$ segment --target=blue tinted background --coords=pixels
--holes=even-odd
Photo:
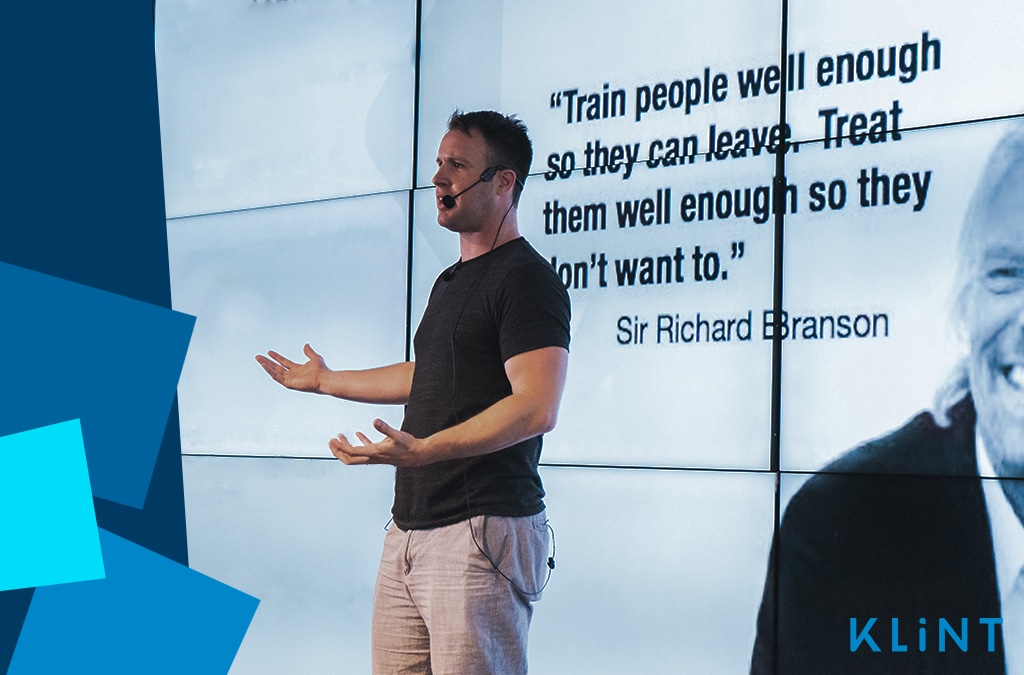
[[[710,66],[726,72],[778,58],[781,12],[777,3],[727,3],[716,10],[690,3],[656,3],[626,10],[613,3],[580,4],[431,2],[335,3],[287,2],[175,3],[156,6],[156,60],[160,65],[159,128],[152,8],[69,5],[55,15],[30,5],[10,6],[1,45],[7,63],[33,64],[8,70],[14,104],[3,108],[14,170],[3,187],[11,219],[0,232],[0,260],[168,307],[196,313],[198,330],[182,375],[183,429],[172,410],[145,507],[139,511],[96,499],[99,526],[264,599],[236,662],[237,672],[270,672],[314,652],[307,669],[365,668],[368,648],[369,590],[390,494],[388,471],[350,472],[330,461],[312,423],[331,433],[361,428],[382,411],[325,403],[274,389],[251,360],[253,347],[296,355],[307,338],[336,350],[335,367],[400,359],[432,275],[455,257],[454,239],[437,232],[433,217],[428,185],[437,141],[452,108],[494,107],[522,113],[535,136],[538,175],[548,155],[596,137],[623,141],[777,119],[777,98],[724,107],[700,119],[654,118],[637,129],[609,121],[566,130],[546,104],[554,89],[667,80]],[[744,284],[694,299],[687,289],[627,297],[574,294],[574,368],[559,430],[548,440],[545,475],[563,563],[538,611],[532,659],[536,672],[564,672],[567,643],[590,658],[593,672],[617,672],[641,662],[648,672],[675,672],[680,661],[701,653],[702,672],[743,672],[753,637],[753,623],[776,509],[770,460],[770,357],[760,349],[622,356],[602,326],[624,313],[694,307],[760,309],[769,299],[774,276],[770,222],[760,230],[743,223],[685,233],[687,244],[750,242]],[[793,181],[840,177],[872,164],[935,170],[936,188],[924,218],[863,218],[850,211],[814,219],[806,211],[787,221],[786,298],[807,314],[893,302],[904,321],[900,340],[845,346],[787,343],[781,378],[781,469],[812,472],[852,444],[890,428],[928,404],[936,369],[917,367],[893,388],[878,374],[920,359],[919,344],[943,367],[957,356],[956,336],[936,338],[946,327],[941,289],[966,194],[1000,124],[961,125],[972,120],[1020,114],[1021,7],[1011,2],[975,3],[968,18],[959,6],[930,3],[836,5],[789,4],[790,50],[812,56],[919,41],[924,29],[943,40],[943,67],[912,84],[866,83],[792,96],[789,117],[800,139],[820,137],[820,107],[876,110],[900,98],[912,126],[941,126],[891,146],[828,153],[811,144],[786,159]],[[522,207],[537,223],[545,202],[633,198],[660,188],[770,180],[774,167],[751,161],[690,171],[553,185],[533,175]],[[385,280],[369,287],[332,287],[292,304],[300,289],[319,286],[301,247],[318,236],[340,239],[359,261],[340,259],[328,273],[366,275],[365,258],[373,254]],[[31,591],[0,594],[0,657],[11,652]],[[266,266],[254,237],[260,226],[284,239],[284,259]],[[587,244],[549,241],[536,229],[526,233],[542,251],[564,257],[589,253]],[[908,251],[920,240],[928,245],[884,268],[870,253]],[[229,348],[230,335],[266,336],[266,345]],[[694,647],[682,637],[696,624],[715,636]],[[636,242],[607,239],[600,246],[627,252]],[[313,212],[328,213],[321,232],[310,231]],[[188,445],[183,496],[179,437]],[[674,440],[647,441],[649,423]],[[739,370],[729,379],[716,377],[715,363]],[[385,201],[379,224],[363,215]],[[652,644],[642,639],[652,625],[664,639]],[[325,621],[346,628],[344,639],[322,627]],[[373,323],[374,339],[358,339],[365,322]],[[274,421],[266,413],[284,408],[295,412]],[[923,299],[931,310],[908,314]],[[601,398],[606,389],[631,395]]]

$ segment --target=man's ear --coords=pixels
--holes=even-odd
[[[496,177],[498,180],[499,189],[501,193],[513,190],[517,183],[517,176],[514,170],[506,168],[499,171]]]

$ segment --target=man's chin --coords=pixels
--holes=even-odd
[[[447,214],[439,210],[438,215],[436,221],[439,226],[449,231],[453,231],[451,225],[450,220]]]
[[[459,234],[472,231],[472,228],[466,226],[465,219],[462,219],[448,216],[448,214],[439,214],[437,222],[440,227],[454,233]]]

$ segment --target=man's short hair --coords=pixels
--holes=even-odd
[[[517,204],[531,165],[533,156],[532,144],[525,124],[513,115],[506,115],[493,111],[484,111],[464,112],[457,110],[448,119],[448,131],[458,130],[469,135],[473,130],[481,134],[489,150],[489,162],[491,166],[498,165],[515,171],[518,182],[514,190],[514,203]]]

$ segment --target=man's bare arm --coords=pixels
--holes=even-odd
[[[418,466],[444,460],[475,456],[497,451],[554,429],[567,371],[568,351],[559,347],[548,347],[524,353],[511,358],[505,364],[506,373],[512,386],[512,393],[468,420],[420,440],[379,420],[374,420],[374,428],[386,437],[375,444],[361,433],[356,433],[362,445],[352,445],[343,434],[329,442],[333,454],[347,464],[383,463],[399,466]]]

